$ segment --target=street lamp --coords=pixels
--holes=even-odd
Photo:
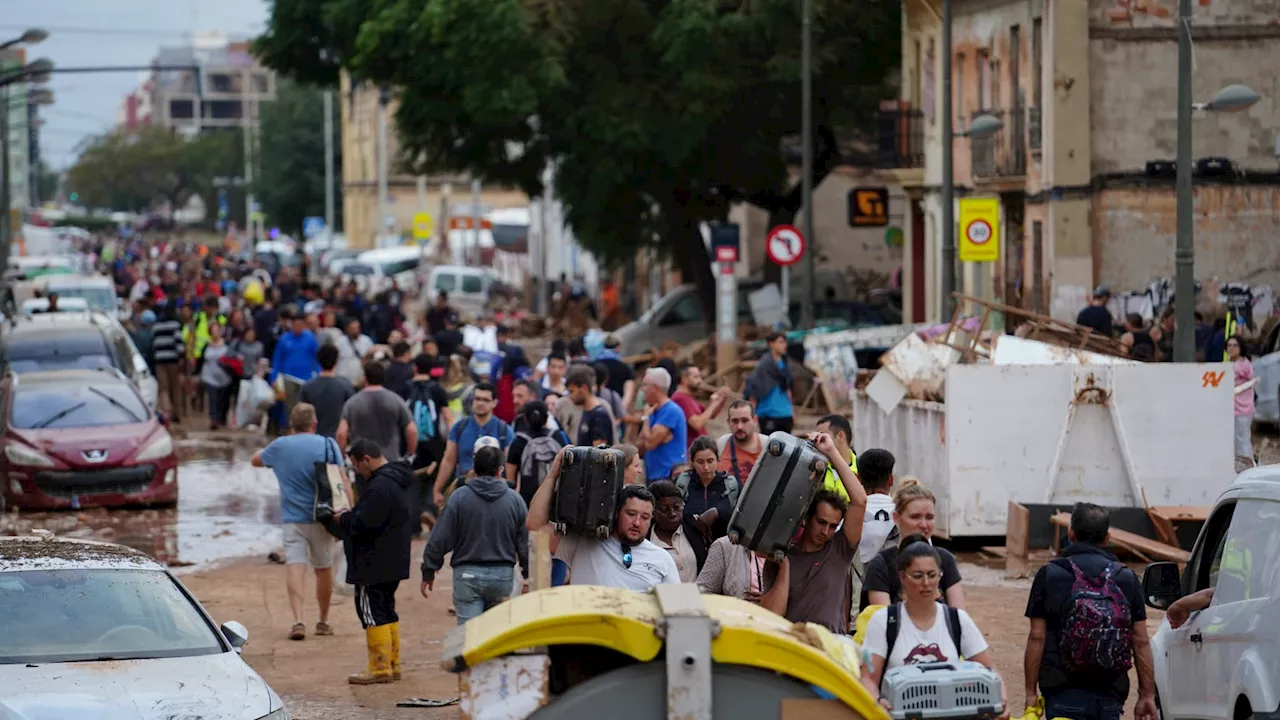
[[[48,32],[39,28],[32,28],[25,31],[20,37],[0,44],[0,50],[6,49],[21,44],[33,45],[41,42],[48,37]]]
[[[953,131],[951,116],[950,65],[950,31],[948,21],[944,20],[944,75],[943,112],[942,205],[943,218],[942,222],[941,319],[946,320],[952,313],[955,287],[957,255],[954,214],[953,141],[955,137],[967,137],[972,140],[990,137],[1003,128],[1002,120],[990,114],[985,113],[973,118],[967,130]],[[949,19],[950,0],[946,0],[945,7]]]
[[[1195,357],[1194,309],[1195,305],[1193,201],[1192,180],[1192,146],[1191,115],[1194,110],[1232,113],[1247,110],[1260,100],[1259,94],[1247,86],[1235,84],[1223,88],[1208,103],[1196,103],[1191,100],[1191,41],[1189,29],[1190,10],[1189,0],[1180,0],[1178,77],[1176,189],[1175,304],[1174,362],[1193,362]]]

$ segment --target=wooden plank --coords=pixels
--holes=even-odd
[[[1157,514],[1173,522],[1206,522],[1213,506],[1151,506],[1148,511]]]
[[[1178,542],[1175,530],[1171,521],[1168,517],[1162,515],[1149,508],[1147,511],[1148,517],[1154,529],[1157,539],[1162,542],[1170,545],[1177,546]]]
[[[551,549],[551,533],[547,531],[531,532],[532,547],[533,551],[531,561],[532,568],[530,573],[531,585],[530,590],[538,590],[551,587],[552,554]]]
[[[1028,509],[1017,502],[1009,501],[1007,522],[1006,541],[1005,574],[1006,578],[1026,578],[1028,573],[1029,557],[1029,532],[1030,514]]]
[[[1008,554],[1006,548],[1002,546],[984,546],[980,548],[981,552],[990,556],[996,559],[1002,560],[1006,559]]]
[[[1114,528],[1109,531],[1108,541],[1131,550],[1146,557],[1176,562],[1184,564],[1190,561],[1190,552],[1171,545],[1126,531]],[[1070,527],[1070,515],[1066,513],[1057,513],[1051,517],[1051,522],[1057,527]]]

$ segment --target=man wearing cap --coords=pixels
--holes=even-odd
[[[623,362],[618,353],[621,342],[615,334],[608,334],[604,341],[604,350],[596,357],[596,362],[605,366],[608,371],[608,380],[605,386],[622,396],[623,407],[630,413],[634,408],[636,387],[634,370],[627,363]]]
[[[448,358],[457,352],[458,347],[464,343],[464,336],[459,329],[460,319],[456,312],[451,312],[442,319],[445,328],[433,334],[441,356]]]
[[[450,430],[446,447],[435,482],[434,499],[438,506],[443,505],[445,487],[456,477],[463,477],[472,469],[477,439],[486,436],[496,438],[501,450],[505,451],[515,439],[514,431],[508,424],[493,415],[495,400],[495,388],[491,383],[483,382],[475,385],[472,394],[472,414],[455,423]]]
[[[1113,336],[1113,323],[1111,314],[1107,306],[1110,299],[1110,292],[1108,288],[1100,285],[1094,291],[1091,303],[1080,311],[1077,317],[1076,324],[1090,328],[1095,332],[1109,338]]]

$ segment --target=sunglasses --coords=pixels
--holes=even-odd
[[[631,549],[628,545],[624,544],[621,546],[622,550],[621,560],[625,569],[630,569],[633,564],[633,557]]]

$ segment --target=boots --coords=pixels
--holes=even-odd
[[[368,667],[366,672],[354,674],[348,677],[349,684],[358,685],[366,685],[388,683],[394,681],[391,669],[392,645],[392,625],[382,625],[365,629],[368,655]]]
[[[397,681],[401,680],[400,643],[399,622],[394,622],[389,625],[391,632],[391,667],[393,680]]]

